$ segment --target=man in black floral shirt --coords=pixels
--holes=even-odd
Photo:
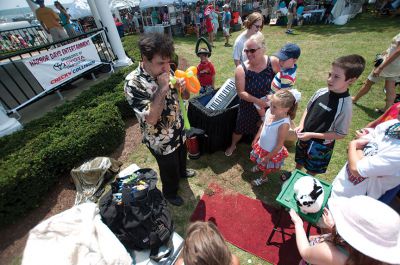
[[[156,159],[159,167],[160,175],[163,186],[162,190],[165,197],[171,204],[178,206],[183,205],[183,199],[177,194],[179,186],[179,179],[192,176],[195,172],[186,169],[186,158],[187,152],[185,142],[185,134],[183,128],[183,121],[179,107],[178,96],[178,90],[182,90],[182,97],[187,100],[190,94],[185,89],[185,85],[184,80],[177,80],[176,88],[170,88],[170,60],[173,56],[174,52],[173,42],[170,38],[162,34],[151,34],[143,36],[140,40],[139,44],[142,60],[137,69],[132,72],[126,77],[124,91],[129,104],[133,109],[138,119],[143,136],[143,141]]]

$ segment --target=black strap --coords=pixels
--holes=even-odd
[[[245,73],[246,75],[248,71],[243,61],[241,61],[241,64]]]

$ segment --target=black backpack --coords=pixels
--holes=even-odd
[[[100,213],[103,221],[117,237],[128,250],[138,250],[151,249],[150,257],[157,254],[159,247],[168,242],[173,234],[173,222],[166,201],[161,192],[156,186],[157,180],[157,173],[151,169],[140,169],[135,172],[137,178],[132,181],[128,184],[119,179],[113,183],[112,188],[109,192],[102,197],[99,203]],[[141,185],[146,188],[139,190],[136,188]]]

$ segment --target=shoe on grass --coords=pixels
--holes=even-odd
[[[184,200],[178,195],[177,195],[173,197],[166,197],[166,200],[171,204],[175,206],[179,206],[178,207],[183,205],[184,204]]]
[[[250,170],[250,172],[255,173],[260,171],[260,168],[259,170],[258,165],[254,165]]]
[[[190,178],[196,176],[196,174],[197,174],[195,170],[191,169],[187,168],[189,169],[186,169],[186,174],[184,178]]]
[[[256,187],[263,185],[263,184],[268,182],[268,178],[267,177],[265,178],[259,177],[261,178],[258,178],[252,181],[251,184]]]

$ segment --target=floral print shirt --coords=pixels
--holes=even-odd
[[[149,113],[150,109],[150,105],[155,94],[159,88],[155,78],[146,72],[140,64],[138,68],[133,71],[126,77],[125,81],[124,92],[129,104],[133,109],[139,122],[143,138],[142,142],[156,153],[162,155],[168,155],[184,143],[185,139],[183,127],[183,121],[179,107],[178,95],[176,89],[170,89],[165,98],[165,104],[161,115],[158,121],[154,126],[146,122],[145,115]]]

